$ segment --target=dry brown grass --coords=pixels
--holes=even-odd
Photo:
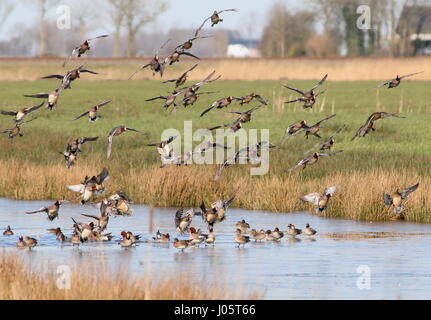
[[[325,59],[309,59],[305,58],[297,59],[204,59],[199,62],[199,67],[190,74],[190,80],[200,80],[214,70],[221,74],[224,80],[278,80],[283,79],[306,80],[313,80],[320,79],[322,75],[329,72],[331,81],[382,80],[392,79],[397,74],[401,75],[415,72],[428,70],[431,61],[430,57],[418,57],[416,58],[347,58]],[[61,65],[62,59],[1,59],[0,64],[2,70],[0,81],[36,80],[41,76],[62,71]],[[84,78],[92,80],[125,80],[148,59],[146,57],[141,59],[92,59],[76,61],[72,65],[77,65],[84,62],[90,67],[102,73],[97,76],[84,75]],[[195,60],[185,59],[180,66],[175,65],[168,70],[167,77],[173,76],[194,64]],[[424,81],[431,80],[431,72],[426,72],[410,79],[413,80],[420,80]],[[152,78],[151,73],[147,70],[138,75],[135,79]]]
[[[56,269],[49,265],[44,268],[42,273],[39,269],[31,272],[24,260],[17,255],[3,253],[0,259],[0,300],[112,300],[184,300],[259,299],[258,295],[251,293],[241,292],[241,289],[237,289],[233,292],[220,286],[208,284],[192,285],[193,281],[188,275],[179,277],[165,276],[158,279],[151,279],[146,276],[139,276],[135,277],[122,271],[114,273],[106,270],[97,264],[90,265],[83,268],[71,268],[71,285],[69,290],[58,289]]]
[[[227,197],[238,191],[234,206],[246,209],[265,210],[280,212],[293,212],[303,210],[312,210],[311,205],[300,202],[299,197],[311,192],[322,192],[327,187],[334,185],[339,186],[339,191],[332,201],[324,216],[374,221],[389,219],[391,211],[383,205],[383,189],[391,193],[397,189],[410,186],[420,181],[421,187],[410,195],[407,205],[406,220],[417,222],[431,222],[431,195],[425,186],[431,185],[431,177],[420,175],[416,168],[397,170],[380,168],[350,172],[341,172],[319,178],[305,179],[300,171],[289,174],[270,174],[260,177],[247,174],[248,166],[226,169],[221,179],[216,182],[210,181],[217,168],[216,166],[169,167],[162,169],[155,165],[142,169],[135,168],[125,171],[120,164],[115,162],[109,167],[112,178],[107,184],[110,191],[121,189],[130,194],[136,203],[143,203],[158,207],[176,207],[199,206],[202,200],[209,202],[221,196]],[[79,183],[85,174],[91,175],[102,170],[96,161],[91,163],[80,163],[79,167],[67,170],[60,164],[54,164],[49,167],[18,161],[0,161],[0,186],[3,196],[15,199],[35,200],[46,199],[70,199],[76,195],[65,189],[65,185]]]

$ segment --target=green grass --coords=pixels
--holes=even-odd
[[[238,96],[257,91],[270,101],[269,106],[256,111],[252,122],[245,125],[245,130],[252,128],[258,129],[269,128],[272,143],[277,144],[287,126],[292,122],[304,119],[309,123],[313,123],[331,113],[333,100],[337,117],[327,122],[321,130],[321,135],[326,138],[345,123],[348,127],[337,138],[336,149],[346,150],[342,157],[330,159],[331,164],[339,170],[346,170],[384,166],[409,167],[413,165],[423,169],[429,169],[426,162],[431,154],[429,123],[431,119],[431,110],[426,98],[430,83],[403,83],[402,87],[393,90],[381,89],[379,111],[398,112],[400,103],[400,96],[403,91],[404,101],[403,113],[408,119],[389,118],[376,123],[376,131],[366,137],[349,142],[357,129],[376,108],[376,90],[366,91],[375,84],[371,82],[329,83],[323,112],[319,114],[319,104],[312,112],[293,105],[285,105],[282,112],[278,102],[273,102],[273,96],[287,95],[287,91],[276,82],[270,81],[242,82],[222,81],[200,89],[221,92],[201,97],[194,106],[183,108],[172,114],[161,108],[163,101],[145,102],[147,98],[166,93],[171,86],[163,85],[156,81],[78,81],[72,84],[73,89],[65,91],[62,95],[57,109],[53,111],[37,111],[38,120],[22,127],[24,138],[17,138],[11,143],[2,138],[0,159],[25,158],[36,163],[45,164],[62,160],[58,154],[69,139],[81,136],[99,136],[101,140],[86,145],[81,158],[90,157],[94,153],[105,153],[107,133],[115,126],[124,125],[144,131],[150,135],[144,138],[129,132],[115,139],[113,156],[133,166],[160,161],[154,149],[144,148],[145,143],[159,141],[164,129],[173,128],[183,132],[184,121],[193,121],[193,129],[199,129],[232,122],[236,116],[225,111],[245,111],[252,106],[233,104],[225,109],[212,111],[203,118],[199,117],[200,112],[215,100],[228,95]],[[3,109],[15,109],[10,106],[25,106],[39,103],[38,99],[25,98],[21,95],[49,91],[55,86],[52,81],[32,82],[1,82],[0,87],[2,92],[0,104]],[[301,135],[285,143],[284,149],[273,154],[276,170],[285,168],[303,156],[304,151],[313,146],[319,139],[312,136],[307,142]],[[88,122],[86,118],[75,121],[70,121],[91,106],[110,98],[114,101],[100,112],[102,118],[94,124]],[[11,117],[0,116],[0,126],[5,129],[14,126]],[[295,81],[290,84],[302,88],[309,88],[313,83],[306,81]],[[406,112],[410,103],[412,112]],[[323,173],[313,172],[318,175]]]
[[[255,112],[250,123],[244,125],[245,130],[270,128],[271,142],[277,145],[289,124],[304,119],[310,124],[331,114],[333,108],[337,116],[325,124],[319,133],[324,137],[328,137],[345,123],[348,127],[338,136],[334,150],[344,150],[344,154],[324,160],[300,173],[302,181],[327,178],[337,173],[367,172],[373,169],[382,169],[395,172],[405,170],[413,170],[421,176],[429,176],[431,166],[431,132],[429,128],[431,121],[431,111],[428,99],[430,82],[404,82],[400,87],[390,90],[383,88],[378,92],[379,107],[377,107],[377,90],[369,90],[376,82],[329,82],[323,86],[327,91],[326,96],[319,96],[319,102],[312,111],[303,109],[300,105],[282,105],[283,101],[295,96],[280,86],[280,81],[219,81],[204,87],[200,91],[221,91],[216,94],[202,96],[194,106],[183,108],[172,114],[162,109],[163,101],[144,102],[148,98],[167,93],[173,86],[153,80],[111,81],[94,81],[78,80],[72,84],[73,89],[62,93],[57,109],[37,111],[32,115],[38,115],[38,119],[22,128],[23,138],[16,137],[11,144],[4,135],[0,141],[0,160],[13,160],[26,161],[32,164],[46,166],[63,163],[63,158],[59,153],[70,139],[85,136],[100,136],[99,141],[85,145],[74,170],[79,170],[83,162],[96,162],[101,166],[109,167],[113,163],[125,173],[130,169],[141,170],[158,165],[160,160],[155,148],[143,147],[146,143],[160,141],[163,130],[173,128],[183,132],[184,121],[193,121],[193,129],[206,128],[234,121],[235,116],[225,111],[245,111],[257,103],[241,106],[236,102],[226,109],[212,111],[201,119],[199,114],[215,100],[230,95],[239,96],[254,92],[261,94],[269,101],[269,105]],[[0,106],[4,109],[15,109],[11,106],[27,106],[39,103],[38,99],[24,98],[23,94],[50,92],[57,83],[50,80],[41,80],[32,82],[0,82],[1,95]],[[288,141],[282,149],[272,151],[269,176],[283,179],[288,175],[282,172],[304,157],[304,152],[319,141],[313,136],[306,140],[302,135]],[[363,138],[350,141],[358,128],[373,111],[399,112],[401,108],[406,119],[391,118],[376,121],[376,131]],[[114,139],[112,160],[106,161],[106,136],[111,129],[119,125],[125,125],[148,133],[147,137],[128,132]],[[71,121],[75,117],[93,105],[112,98],[113,102],[100,110],[102,118],[94,124],[88,122],[87,118]],[[291,86],[306,89],[313,85],[314,81],[290,81]],[[14,126],[11,117],[0,116],[0,128],[5,129]],[[227,170],[248,174],[243,168],[237,170],[231,168]],[[318,185],[314,191],[323,190],[326,186]],[[215,171],[208,170],[208,182]],[[320,103],[324,100],[325,105],[321,113]],[[267,177],[252,177],[258,181]],[[0,195],[6,195],[5,190],[0,190]],[[225,172],[228,177],[233,172]],[[140,196],[131,194],[136,197],[139,202]]]

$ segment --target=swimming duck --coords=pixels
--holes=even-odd
[[[271,230],[268,229],[266,232],[265,237],[266,241],[275,242],[279,241],[273,234]]]
[[[284,233],[280,231],[278,227],[276,227],[271,233],[274,238],[278,241],[279,241],[283,238],[284,234]]]
[[[355,138],[359,137],[363,137],[365,136],[372,131],[375,131],[374,124],[375,121],[382,119],[389,118],[387,117],[405,118],[405,117],[398,114],[389,113],[385,112],[373,112],[368,118],[364,125],[361,126],[357,131],[355,135],[351,140],[352,142]]]
[[[193,208],[186,210],[181,208],[176,211],[175,216],[175,226],[178,231],[182,234],[184,234],[189,231],[189,227],[191,223],[195,212],[194,212]]]
[[[288,227],[287,233],[292,236],[296,236],[302,233],[302,230],[300,229],[294,228],[296,227],[292,224],[289,224]]]
[[[184,249],[185,249],[191,245],[191,241],[189,240],[180,240],[177,238],[175,238],[173,243],[175,248],[180,249],[183,253]]]
[[[234,97],[234,100],[239,101],[240,101],[240,105],[247,104],[254,100],[255,99],[262,104],[267,105],[268,105],[267,101],[260,95],[258,94],[252,93],[250,94],[245,96],[239,97]]]
[[[210,244],[214,245],[215,243],[215,239],[216,239],[213,229],[210,229],[210,231],[206,237],[205,240],[206,245],[209,244]]]
[[[228,96],[228,97],[220,99],[212,103],[210,107],[202,112],[200,116],[201,117],[203,116],[214,108],[216,108],[220,109],[228,106],[232,103],[233,99],[233,96]]]
[[[315,86],[308,91],[304,92],[298,89],[286,85],[282,85],[288,89],[296,92],[302,96],[298,98],[297,99],[285,102],[286,103],[293,103],[299,101],[304,103],[303,107],[306,108],[312,108],[316,101],[316,98],[323,93],[325,92],[323,91],[317,94],[313,92],[315,90],[324,83],[327,78],[328,74],[326,74]]]
[[[170,234],[168,233],[164,234],[162,233],[158,230],[155,237],[153,237],[153,240],[156,242],[163,243],[170,242]]]
[[[313,125],[311,126],[304,125],[306,139],[308,139],[309,135],[313,135],[318,138],[322,138],[321,137],[318,133],[321,127],[321,125],[322,123],[331,119],[337,115],[335,114],[331,115],[326,118],[319,121]]]
[[[238,12],[238,10],[236,9],[225,9],[219,11],[215,10],[211,16],[205,19],[201,26],[198,28],[195,34],[196,35],[203,27],[208,20],[212,21],[211,22],[211,27],[213,27],[217,24],[224,21],[221,19],[219,15],[224,12],[230,12],[228,11]]]
[[[74,119],[72,120],[75,121],[83,117],[88,115],[88,119],[90,123],[93,123],[97,121],[100,117],[97,112],[102,107],[112,102],[112,100],[108,100],[92,107]]]
[[[57,240],[61,242],[64,242],[68,240],[67,238],[62,231],[60,227],[56,227],[58,228],[50,229],[48,229],[46,230],[50,233],[54,233],[56,237]]]
[[[84,69],[83,70],[84,65],[81,65],[81,66],[77,68],[67,72],[65,75],[55,74],[43,77],[41,78],[44,79],[57,79],[62,80],[60,87],[63,89],[72,89],[71,86],[71,82],[79,78],[80,78],[81,73],[88,73],[98,75],[99,73],[90,70]]]
[[[238,244],[238,249],[242,244],[244,248],[246,243],[250,242],[250,240],[248,236],[243,236],[240,229],[236,229],[234,241]]]
[[[190,227],[190,232],[189,239],[192,245],[197,246],[199,247],[201,243],[203,243],[206,239],[206,237],[202,235],[202,233],[200,229],[196,230],[194,227]]]
[[[31,251],[31,248],[35,247],[37,245],[38,241],[34,238],[28,236],[27,235],[24,239],[25,246],[29,248]]]
[[[71,242],[73,246],[78,245],[80,245],[82,243],[81,238],[79,234],[80,233],[75,232],[72,234],[71,241]]]
[[[419,183],[416,184],[408,188],[403,190],[397,189],[394,193],[390,195],[385,192],[384,191],[383,196],[384,202],[386,206],[393,207],[393,212],[395,215],[392,219],[403,220],[405,217],[403,213],[405,209],[406,208],[404,204],[411,193],[415,191],[418,187]]]
[[[118,136],[127,131],[132,131],[140,134],[144,134],[144,133],[135,129],[127,127],[122,125],[123,126],[118,126],[112,129],[109,134],[108,136],[108,140],[107,157],[109,159],[111,155],[112,149],[112,147],[113,137]]]
[[[95,228],[95,224],[92,222],[86,224],[78,222],[71,218],[74,223],[73,227],[74,229],[74,234],[78,234],[81,243],[86,242],[92,238],[93,236],[93,229]]]
[[[135,244],[131,238],[129,233],[123,231],[121,232],[122,240],[120,242],[121,247],[126,248],[133,246]]]
[[[80,194],[77,198],[82,197],[81,203],[82,205],[88,202],[93,196],[98,197],[104,194],[105,188],[102,184],[109,179],[109,171],[105,168],[103,168],[102,172],[96,176],[89,177],[85,175],[84,181],[77,185],[72,185],[66,186],[70,191],[76,192]]]
[[[248,233],[248,228],[249,230],[250,226],[244,219],[240,221],[238,221],[235,225],[235,227],[240,230],[241,230],[242,233]]]
[[[295,166],[291,168],[286,170],[286,172],[290,172],[302,166],[304,170],[307,166],[308,165],[312,165],[316,163],[320,157],[325,157],[334,156],[339,154],[343,152],[343,150],[341,150],[336,152],[330,153],[318,153],[316,152],[312,155],[299,161]]]
[[[95,219],[97,222],[96,228],[97,226],[98,228],[98,232],[101,233],[107,228],[109,220],[109,214],[108,216],[107,206],[106,202],[102,201],[100,209],[100,214],[101,212],[100,218],[99,216],[84,214],[80,214],[82,215],[91,218]]]
[[[128,231],[127,230],[127,234],[129,238],[130,238],[133,243],[134,244],[138,242],[141,238],[141,235],[134,235],[132,232]]]
[[[108,37],[110,35],[102,35],[97,37],[88,39],[86,40],[80,45],[74,48],[70,56],[67,58],[66,59],[63,64],[63,67],[65,67],[68,62],[73,56],[77,55],[78,59],[79,58],[88,51],[90,51],[90,42],[94,40]]]
[[[250,232],[250,234],[251,238],[255,240],[255,242],[259,241],[260,242],[266,238],[266,232],[264,230],[260,230],[259,232],[254,229],[253,228]]]
[[[164,60],[160,61],[159,54],[160,50],[164,48],[166,44],[171,40],[169,39],[157,50],[154,56],[150,61],[150,62],[146,64],[139,69],[131,75],[128,79],[129,80],[133,78],[137,73],[144,69],[148,67],[153,71],[153,77],[157,72],[160,73],[160,77],[162,77],[164,72],[165,66]]]
[[[4,232],[3,231],[3,235],[8,236],[10,236],[14,234],[10,226],[8,225]]]
[[[303,233],[308,236],[312,236],[316,234],[318,232],[315,229],[311,228],[309,224],[307,222],[305,230],[304,228],[303,231]]]
[[[324,190],[323,194],[321,195],[315,192],[306,195],[300,198],[301,201],[313,203],[316,207],[316,213],[321,213],[325,211],[328,205],[329,200],[330,200],[337,191],[337,186],[332,186]]]
[[[60,87],[56,89],[49,93],[42,93],[31,95],[24,95],[24,97],[39,98],[48,99],[47,109],[52,110],[56,108],[57,106],[60,94],[62,92],[63,88],[64,87]]]
[[[28,214],[33,214],[37,213],[44,212],[47,214],[49,220],[52,221],[56,218],[58,218],[58,215],[61,204],[62,205],[69,202],[70,201],[64,200],[58,200],[53,204],[51,205],[46,207],[42,207],[41,209],[35,211],[27,212],[25,213]]]
[[[33,119],[19,123],[16,123],[15,127],[2,131],[1,133],[7,133],[8,135],[8,140],[12,140],[13,139],[17,136],[23,137],[23,135],[21,132],[21,126],[25,124],[33,121],[37,119],[38,118],[33,118]]]
[[[5,111],[1,110],[0,113],[1,114],[15,117],[14,121],[17,122],[17,123],[22,121],[26,115],[41,108],[45,103],[46,102],[42,102],[41,104],[25,108],[20,109],[16,111]]]
[[[21,236],[20,236],[16,245],[16,246],[21,248],[26,247],[26,243],[24,242],[24,238]]]
[[[419,74],[423,73],[424,71],[420,72],[418,72],[401,76],[397,75],[395,78],[385,82],[373,88],[374,89],[379,88],[386,85],[388,86],[387,88],[389,89],[394,88],[400,85],[402,79],[413,76]]]

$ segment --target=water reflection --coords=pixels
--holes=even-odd
[[[65,264],[85,264],[99,262],[116,270],[127,271],[134,275],[149,272],[159,279],[168,274],[189,274],[200,285],[206,281],[215,281],[230,288],[256,291],[266,298],[279,299],[427,299],[431,292],[431,273],[429,269],[428,253],[431,245],[431,226],[411,223],[370,223],[336,219],[327,219],[305,213],[287,214],[237,210],[229,210],[226,221],[216,227],[216,246],[208,245],[179,252],[172,244],[149,242],[157,230],[171,233],[171,239],[178,236],[174,226],[174,209],[151,209],[145,206],[134,206],[134,216],[110,219],[108,230],[116,236],[113,241],[106,243],[89,243],[79,247],[57,242],[55,235],[45,232],[49,228],[60,227],[68,237],[72,229],[71,216],[83,222],[92,221],[79,214],[97,214],[97,208],[67,205],[61,208],[59,219],[52,222],[46,219],[46,215],[27,215],[23,212],[45,205],[46,201],[22,202],[0,199],[0,229],[10,224],[15,234],[10,237],[0,236],[0,248],[24,256],[34,268],[51,261],[55,266]],[[298,228],[303,228],[307,222],[319,232],[313,237],[299,236],[295,237],[285,236],[281,242],[250,242],[243,248],[236,248],[234,241],[235,223],[244,218],[253,228],[266,230],[278,227],[285,232],[289,223],[295,224]],[[121,230],[129,230],[142,236],[145,241],[135,248],[123,249],[118,245]],[[359,265],[369,266],[371,273],[371,290],[359,290],[356,284],[359,275],[357,271]],[[29,235],[37,238],[40,244],[31,251],[14,248],[19,235]],[[197,217],[192,223],[198,228],[204,229],[201,218]]]

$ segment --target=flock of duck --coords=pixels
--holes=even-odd
[[[107,191],[104,184],[109,178],[109,172],[105,167],[102,172],[92,177],[86,176],[80,184],[67,186],[70,191],[80,194],[73,200],[59,200],[52,204],[34,211],[27,212],[27,214],[46,213],[50,222],[59,217],[59,209],[63,204],[80,199],[82,205],[91,204],[100,210],[100,216],[81,214],[95,221],[87,223],[79,222],[73,219],[73,231],[70,237],[66,236],[60,228],[47,229],[48,232],[55,234],[57,240],[78,245],[90,241],[111,241],[115,237],[110,233],[106,233],[110,216],[123,216],[132,215],[132,200],[121,190],[105,197]],[[229,200],[219,199],[208,208],[202,203],[199,210],[192,209],[180,209],[176,211],[174,220],[176,229],[182,237],[173,239],[173,245],[180,250],[203,243],[207,245],[215,243],[214,225],[225,220],[227,209],[235,198],[234,194]],[[181,107],[193,106],[201,95],[218,93],[212,91],[198,92],[201,87],[221,79],[221,75],[215,77],[215,70],[201,81],[190,86],[179,88],[185,84],[189,74],[199,65],[196,64],[176,78],[167,80],[162,83],[175,83],[175,89],[167,95],[150,98],[145,101],[164,100],[163,108],[167,109],[172,106],[171,112],[175,112]],[[198,35],[208,20],[213,27],[224,20],[220,18],[220,13],[238,10],[234,9],[216,11],[202,23],[191,38],[175,47],[174,51],[164,58],[159,57],[159,53],[170,40],[164,43],[157,51],[152,59],[129,77],[130,80],[137,72],[149,67],[154,75],[158,72],[162,78],[166,67],[180,61],[180,57],[185,55],[199,60],[200,58],[187,51],[192,48],[194,40],[212,37]],[[234,240],[239,247],[253,240],[258,241],[281,241],[285,234],[295,237],[301,234],[313,236],[318,232],[308,225],[302,230],[289,223],[286,233],[276,228],[272,230],[250,230],[250,225],[244,220],[237,223]],[[212,110],[225,108],[235,101],[239,102],[241,106],[255,100],[261,104],[242,112],[229,112],[238,116],[234,122],[209,128],[210,131],[222,128],[228,128],[233,132],[240,130],[243,124],[251,121],[252,113],[267,105],[267,101],[260,94],[253,93],[240,97],[229,96],[217,100],[201,113],[201,118]],[[203,153],[215,148],[229,149],[225,146],[211,141],[204,142],[197,151],[177,156],[170,145],[177,137],[170,137],[164,141],[147,144],[147,146],[156,147],[161,158],[162,166],[186,164],[194,153]],[[43,79],[61,79],[60,86],[51,92],[28,95],[24,97],[47,99],[46,108],[51,111],[56,108],[61,92],[66,89],[72,89],[71,83],[80,78],[81,73],[98,74],[94,71],[86,69],[82,65],[64,74],[56,74],[43,77]],[[325,153],[319,151],[331,150],[335,143],[335,138],[346,126],[342,126],[335,133],[305,153],[309,154],[314,150],[320,150],[300,160],[297,164],[285,171],[289,172],[301,167],[305,168],[318,162],[319,158],[339,155],[343,150]],[[213,179],[218,181],[224,169],[238,163],[242,158],[249,162],[254,159],[259,159],[261,150],[276,148],[267,141],[261,141],[254,145],[242,148],[222,164]],[[312,136],[321,139],[319,132],[323,123],[334,118],[335,113],[309,126],[304,119],[288,126],[280,143],[281,146],[290,138],[304,131],[306,140]],[[398,189],[390,195],[385,192],[383,198],[385,205],[392,207],[395,219],[402,219],[406,200],[410,194],[418,188],[419,183],[402,190]],[[21,125],[37,120],[37,117],[24,121],[27,115],[40,109],[46,102],[15,111],[0,111],[1,115],[14,116],[15,126],[2,132],[7,133],[10,140],[21,135]],[[299,94],[298,98],[285,102],[289,103],[302,102],[304,108],[313,108],[318,96],[325,92],[314,92],[327,81],[328,73],[317,84],[306,92],[287,85],[282,85],[287,89]],[[95,141],[99,137],[80,137],[67,143],[65,150],[60,153],[64,156],[67,169],[73,166],[85,143]],[[325,211],[331,199],[337,191],[337,186],[330,186],[321,194],[314,192],[301,197],[302,201],[313,204],[317,213]],[[363,137],[375,130],[374,125],[376,121],[390,117],[406,118],[398,114],[383,112],[375,112],[368,117],[366,121],[357,131],[352,140]],[[73,49],[72,53],[63,63],[64,68],[73,57],[80,58],[88,52],[92,41],[108,37],[108,35],[103,35],[90,39]],[[113,138],[127,131],[144,134],[140,131],[123,125],[114,128],[108,133],[107,159],[111,157]],[[111,99],[95,105],[79,115],[73,121],[87,116],[90,123],[97,122],[99,109],[109,104]],[[119,244],[123,247],[130,247],[142,240],[140,235],[136,235],[129,231],[122,231]],[[417,72],[403,76],[399,76],[381,84],[375,88],[386,86],[391,89],[397,87],[403,79],[421,73]],[[18,247],[32,248],[37,245],[37,239],[27,236],[20,236],[17,243]],[[201,216],[208,228],[208,234],[191,226],[194,216]],[[171,241],[170,235],[158,231],[151,241],[162,243]],[[9,225],[2,235],[11,237],[14,233]],[[177,97],[185,93],[180,103],[176,102]],[[102,199],[99,203],[92,202],[93,199]],[[188,234],[188,240],[183,238]]]

